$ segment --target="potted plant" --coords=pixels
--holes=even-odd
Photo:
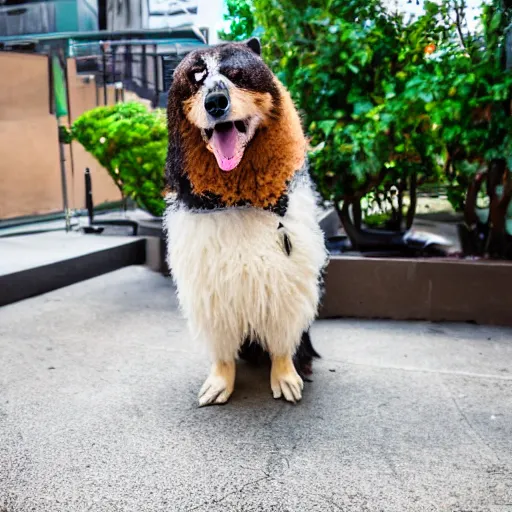
[[[70,130],[71,138],[83,145],[86,150],[92,154],[107,171],[120,191],[123,198],[130,198],[141,208],[159,219],[163,213],[165,204],[162,194],[164,187],[164,172],[167,149],[167,136],[166,115],[163,109],[148,110],[144,105],[136,102],[129,102],[95,108],[84,113],[76,119]]]

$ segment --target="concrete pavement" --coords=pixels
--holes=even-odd
[[[314,382],[306,385],[303,401],[294,406],[271,398],[267,369],[252,369],[240,364],[235,394],[226,406],[198,409],[195,396],[208,372],[208,354],[202,345],[191,341],[178,312],[170,281],[142,267],[130,267],[0,309],[0,512],[286,511],[291,512],[329,511],[410,512],[421,511],[512,512],[512,330],[484,326],[342,320],[317,322],[313,329],[313,342],[324,358],[315,364]]]

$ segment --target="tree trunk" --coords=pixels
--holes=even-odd
[[[409,229],[412,227],[416,211],[417,201],[417,173],[412,173],[410,180],[410,204],[407,212],[406,223],[406,228]]]
[[[507,211],[512,197],[512,188],[510,172],[505,169],[505,164],[503,160],[503,170],[501,176],[501,182],[506,175],[506,181],[503,188],[503,194],[501,198],[498,198],[495,193],[491,201],[491,206],[489,214],[492,226],[492,230],[496,232],[503,232],[505,228]],[[496,172],[498,172],[502,166],[498,167]]]
[[[403,214],[403,198],[404,188],[406,187],[404,187],[401,182],[398,188],[398,207],[396,223],[394,227],[398,231],[402,230]]]
[[[352,204],[352,218],[354,226],[358,229],[361,229],[362,219],[362,212],[361,207],[360,200],[355,200]]]
[[[344,230],[352,244],[353,248],[356,250],[358,249],[357,244],[357,238],[355,235],[357,228],[353,224],[350,217],[350,209],[351,201],[344,199],[341,210],[339,207],[339,203],[335,201],[334,206]]]
[[[481,172],[483,173],[478,173],[470,184],[467,192],[464,210],[464,220],[468,228],[471,228],[476,225],[479,221],[479,219],[476,213],[476,206],[478,194],[481,188],[482,183],[483,179],[487,177],[487,172]]]

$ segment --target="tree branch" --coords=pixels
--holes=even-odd
[[[410,178],[410,189],[409,193],[410,197],[410,202],[409,207],[407,212],[406,223],[406,228],[409,229],[412,227],[416,211],[417,199],[417,175],[414,171]]]
[[[455,16],[455,22],[456,28],[462,47],[467,51],[469,51],[468,46],[463,33],[462,26],[464,15],[464,4],[460,5],[455,4],[454,8]]]

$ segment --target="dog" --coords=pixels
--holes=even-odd
[[[209,343],[214,359],[210,373],[199,393],[199,406],[227,403],[234,389],[237,358],[256,360],[268,356],[271,362],[270,385],[274,398],[283,397],[294,404],[302,398],[303,379],[311,370],[312,357],[319,357],[311,343],[309,329],[316,316],[321,296],[322,276],[327,256],[323,234],[317,221],[317,197],[307,167],[307,144],[300,118],[289,93],[263,61],[259,39],[253,37],[247,41],[226,43],[192,51],[176,67],[168,96],[168,129],[169,137],[166,176],[169,193],[164,218],[164,229],[167,235],[167,261],[176,286],[179,303],[192,334]]]

